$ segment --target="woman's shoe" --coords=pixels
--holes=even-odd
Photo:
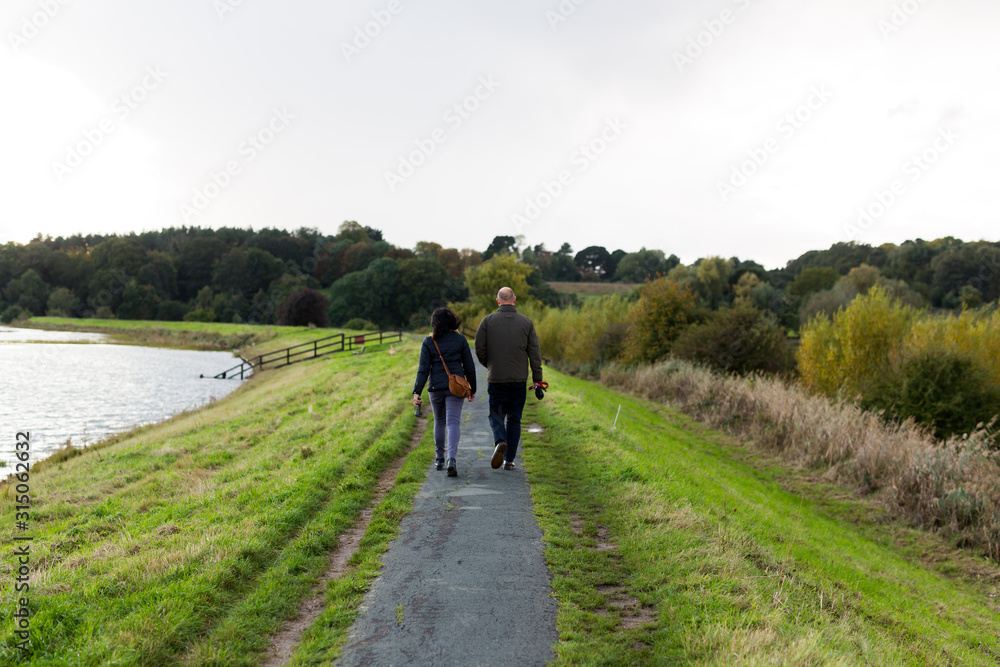
[[[455,458],[449,458],[447,464],[447,476],[452,477],[457,477],[457,466]]]
[[[436,461],[436,470],[440,470],[439,471],[444,469],[445,459],[443,458],[437,458]]]

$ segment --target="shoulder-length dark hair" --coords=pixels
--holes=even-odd
[[[432,330],[432,337],[436,340],[440,339],[444,334],[457,329],[461,325],[461,320],[455,312],[448,308],[444,307],[440,307],[434,311],[431,318]]]

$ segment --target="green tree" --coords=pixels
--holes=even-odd
[[[148,285],[140,285],[133,279],[124,288],[121,301],[115,313],[119,319],[136,320],[151,320],[155,319],[160,300],[154,288]]]
[[[704,294],[710,308],[715,309],[726,303],[730,294],[730,287],[729,280],[734,270],[734,262],[720,257],[709,257],[701,261],[696,268],[697,277],[704,290]]]
[[[517,241],[514,236],[505,235],[503,236],[496,236],[482,255],[484,261],[488,260],[499,254],[514,254]]]
[[[433,259],[410,259],[398,263],[398,285],[406,287],[397,291],[393,312],[397,324],[408,323],[415,314],[427,319],[435,308],[446,305],[455,299],[452,290],[448,288],[451,283],[448,273],[441,264]]]
[[[787,290],[790,295],[801,299],[813,293],[831,289],[840,279],[841,275],[834,269],[830,267],[812,267],[802,270],[791,283]]]
[[[48,316],[65,317],[69,317],[74,315],[80,304],[80,300],[73,291],[65,287],[59,287],[51,291],[47,301],[46,313]]]
[[[393,259],[381,258],[373,261],[365,270],[348,274],[333,284],[330,289],[330,306],[328,311],[330,320],[334,325],[341,325],[352,318],[362,318],[376,323],[381,327],[394,327],[399,325],[395,312],[395,299],[398,287],[398,265]]]
[[[355,221],[345,221],[339,226],[336,238],[339,241],[346,241],[352,243],[356,243],[371,242],[369,235],[364,227]]]
[[[601,280],[607,277],[612,264],[611,256],[607,249],[602,246],[589,246],[575,255],[574,262],[579,270],[586,274],[590,274]]]
[[[314,325],[318,327],[329,327],[328,310],[329,302],[325,295],[314,289],[306,288],[288,295],[277,309],[277,324],[291,326],[305,326]]]
[[[212,284],[215,292],[227,292],[240,295],[249,300],[259,291],[264,290],[285,271],[285,264],[269,253],[257,248],[234,248],[221,257],[215,267]]]
[[[737,373],[743,375],[754,372],[781,373],[791,372],[795,365],[794,355],[782,330],[773,317],[751,306],[742,306],[731,309],[727,308],[714,312],[705,323],[693,325],[682,331],[672,346],[672,354],[677,357],[707,364],[720,371]]]
[[[38,273],[33,269],[29,269],[11,281],[5,290],[7,301],[18,306],[34,315],[44,315],[50,289]]]
[[[649,250],[643,248],[636,252],[627,254],[618,262],[614,276],[614,281],[629,283],[639,283],[654,279],[667,273],[673,267],[668,267],[664,253],[660,250]]]
[[[493,312],[496,308],[496,294],[501,287],[510,287],[520,300],[530,299],[530,290],[527,280],[532,268],[520,262],[512,254],[503,254],[495,256],[476,267],[469,267],[465,273],[465,281],[470,293],[469,299],[480,312]]]
[[[213,236],[204,236],[194,238],[183,244],[176,261],[179,298],[184,301],[195,297],[202,288],[211,284],[214,265],[229,249],[223,241]]]
[[[123,273],[130,280],[136,277],[147,261],[147,253],[145,249],[133,240],[122,238],[112,238],[101,243],[93,250],[91,257],[95,270],[105,269],[110,271]]]
[[[137,283],[152,286],[160,299],[170,299],[178,296],[177,271],[172,257],[162,252],[152,251],[147,254],[145,263],[139,270],[136,276]]]
[[[692,322],[696,307],[696,298],[693,292],[664,277],[647,283],[642,287],[638,301],[631,308],[628,319],[631,323],[624,345],[623,360],[627,363],[633,364],[654,362],[667,356],[674,342],[683,330]]]
[[[418,258],[437,258],[443,248],[439,243],[427,241],[419,241],[413,249]]]
[[[1000,248],[988,242],[975,242],[947,250],[934,258],[931,263],[933,274],[931,295],[934,306],[960,307],[962,288],[968,285],[978,290],[983,301],[990,302],[1000,298]]]

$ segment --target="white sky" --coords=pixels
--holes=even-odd
[[[696,4],[671,0],[562,0],[576,11],[556,24],[560,1],[383,0],[337,3],[308,0],[173,0],[156,4],[113,0],[5,0],[0,11],[0,240],[26,242],[36,234],[129,232],[170,226],[315,227],[331,233],[347,218],[383,230],[388,241],[407,248],[422,240],[483,250],[496,234],[523,235],[527,245],[661,249],[689,263],[704,255],[740,256],[774,268],[808,250],[855,238],[871,244],[953,235],[967,240],[998,239],[996,217],[1000,147],[1000,4],[992,0],[816,0],[718,0]],[[393,189],[385,179],[420,141],[434,153]],[[743,161],[772,149],[765,162],[723,201],[719,187]],[[373,18],[372,11],[392,20],[349,60],[343,50]],[[880,216],[858,227],[858,207],[878,207],[895,180],[898,194]],[[708,46],[680,68],[676,56],[698,39]],[[481,98],[463,119],[448,110],[478,91]],[[210,177],[230,162],[240,170],[220,189]],[[609,140],[603,153],[582,157],[578,147],[591,142],[600,151],[602,131]],[[925,151],[936,160],[923,168],[907,161]],[[541,195],[539,215],[514,222]],[[90,152],[77,164],[66,162],[74,146]],[[211,202],[196,202],[194,191],[208,185]],[[799,110],[797,129],[781,119]],[[101,138],[91,152],[86,136]],[[244,143],[260,132],[263,144]]]

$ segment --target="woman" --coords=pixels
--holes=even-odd
[[[426,382],[430,380],[429,393],[434,415],[434,434],[436,454],[436,470],[445,469],[445,444],[447,438],[447,476],[452,477],[457,476],[457,449],[460,433],[460,420],[462,408],[462,399],[450,393],[448,373],[465,377],[471,387],[471,394],[467,399],[470,403],[475,400],[476,386],[476,376],[474,363],[470,348],[464,336],[456,331],[460,324],[458,316],[449,308],[438,308],[431,314],[432,334],[424,339],[421,349],[416,380],[413,390],[413,405],[421,405],[420,396]]]

